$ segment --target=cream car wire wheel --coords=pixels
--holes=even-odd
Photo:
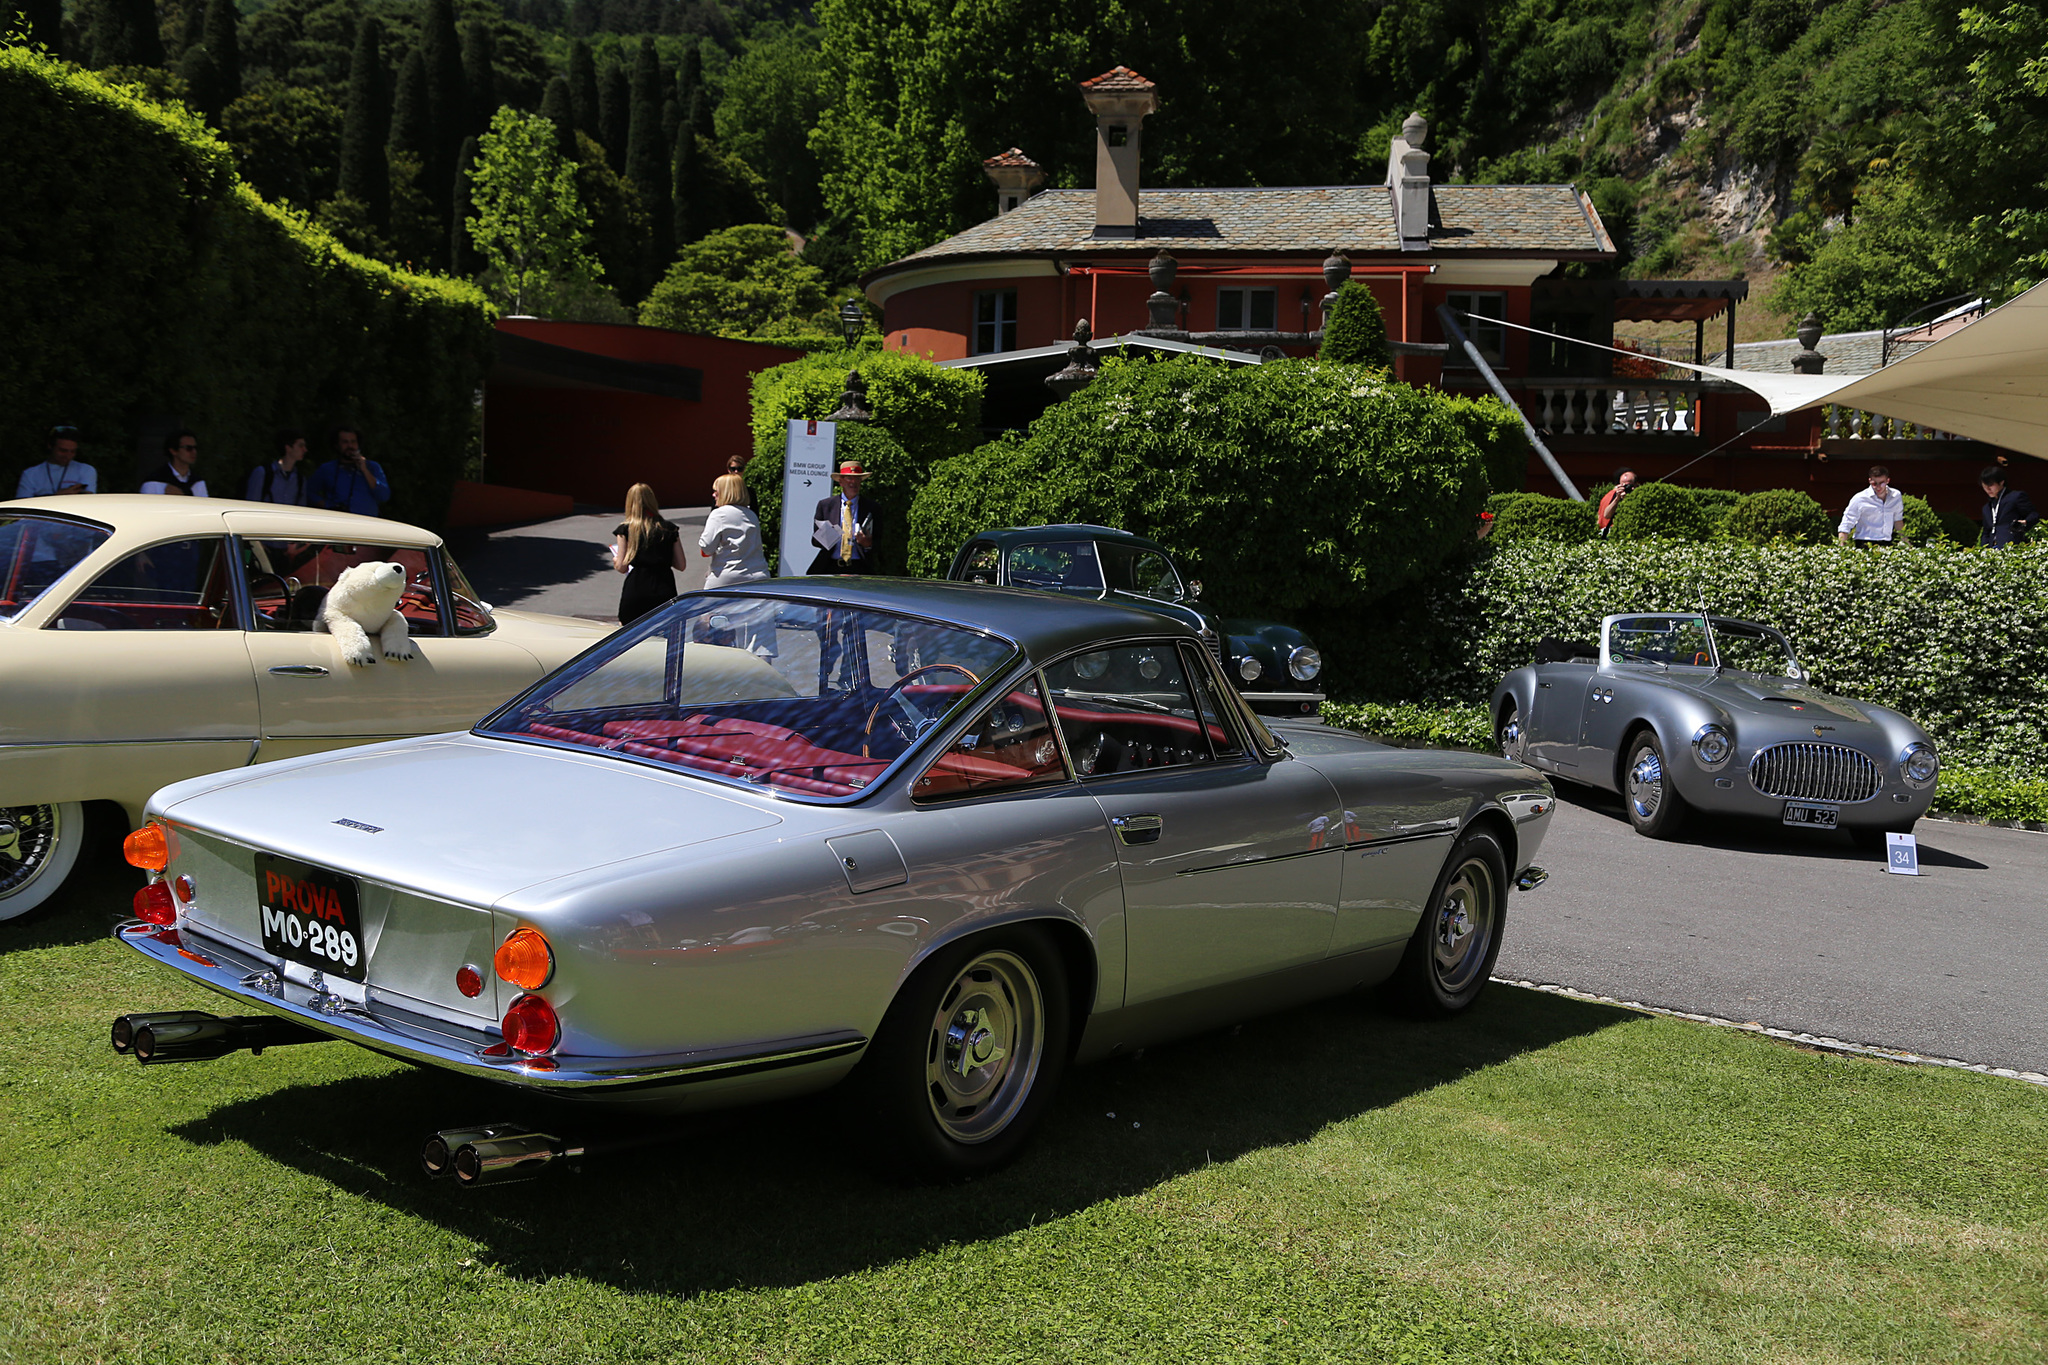
[[[78,802],[34,806],[0,807],[0,920],[9,920],[37,908],[63,884],[76,862],[84,832],[83,808]]]
[[[993,949],[969,959],[942,994],[931,1022],[925,1065],[926,1090],[934,1120],[946,1137],[963,1144],[984,1142],[1004,1132],[1032,1092],[1044,1054],[1046,1040],[1044,999],[1035,972],[1024,958],[1006,949]]]

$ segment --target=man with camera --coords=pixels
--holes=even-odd
[[[337,427],[335,437],[337,458],[321,464],[312,477],[309,500],[313,506],[371,516],[381,515],[380,509],[391,497],[390,487],[381,466],[363,455],[360,448],[360,432],[352,426]]]
[[[1603,496],[1598,506],[1597,514],[1598,534],[1603,538],[1608,535],[1613,518],[1621,502],[1636,484],[1637,476],[1633,469],[1624,468],[1617,473],[1615,486]]]

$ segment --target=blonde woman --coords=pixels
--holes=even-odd
[[[758,519],[748,506],[750,498],[741,474],[727,473],[713,482],[715,504],[698,542],[700,553],[712,560],[705,587],[718,587],[761,580],[769,577]]]
[[[675,571],[687,566],[678,528],[661,517],[658,499],[650,485],[638,482],[627,493],[624,521],[614,530],[612,561],[615,571],[627,577],[621,593],[619,612],[621,625],[627,625],[676,597]]]

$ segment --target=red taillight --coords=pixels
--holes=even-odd
[[[459,991],[464,997],[475,998],[481,994],[484,983],[481,975],[477,968],[472,965],[464,964],[456,973],[456,984]]]
[[[172,887],[178,901],[190,905],[196,897],[196,886],[191,876],[182,874],[173,880]]]
[[[133,899],[133,911],[136,917],[150,923],[169,926],[176,922],[176,909],[170,886],[158,880],[138,890]]]
[[[506,1044],[515,1051],[531,1055],[549,1052],[557,1045],[560,1037],[559,1020],[552,1006],[539,996],[523,995],[510,1006],[502,1019],[502,1032]]]

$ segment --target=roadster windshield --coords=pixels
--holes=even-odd
[[[1801,677],[1789,645],[1778,632],[1748,622],[1693,615],[1658,615],[1618,618],[1612,622],[1607,639],[1608,661],[1643,663],[1668,666],[1717,667],[1769,676]]]
[[[0,619],[12,616],[35,601],[50,586],[112,535],[109,527],[57,517],[30,514],[0,516]]]
[[[1710,618],[1717,662],[1724,669],[1775,677],[1801,678],[1802,674],[1788,642],[1776,632],[1751,624]]]
[[[960,628],[882,611],[772,598],[721,596],[690,597],[620,633],[485,721],[479,732],[593,748],[656,764],[803,796],[844,797],[861,792],[952,713],[979,683],[1004,669],[1016,651],[1009,642]]]

